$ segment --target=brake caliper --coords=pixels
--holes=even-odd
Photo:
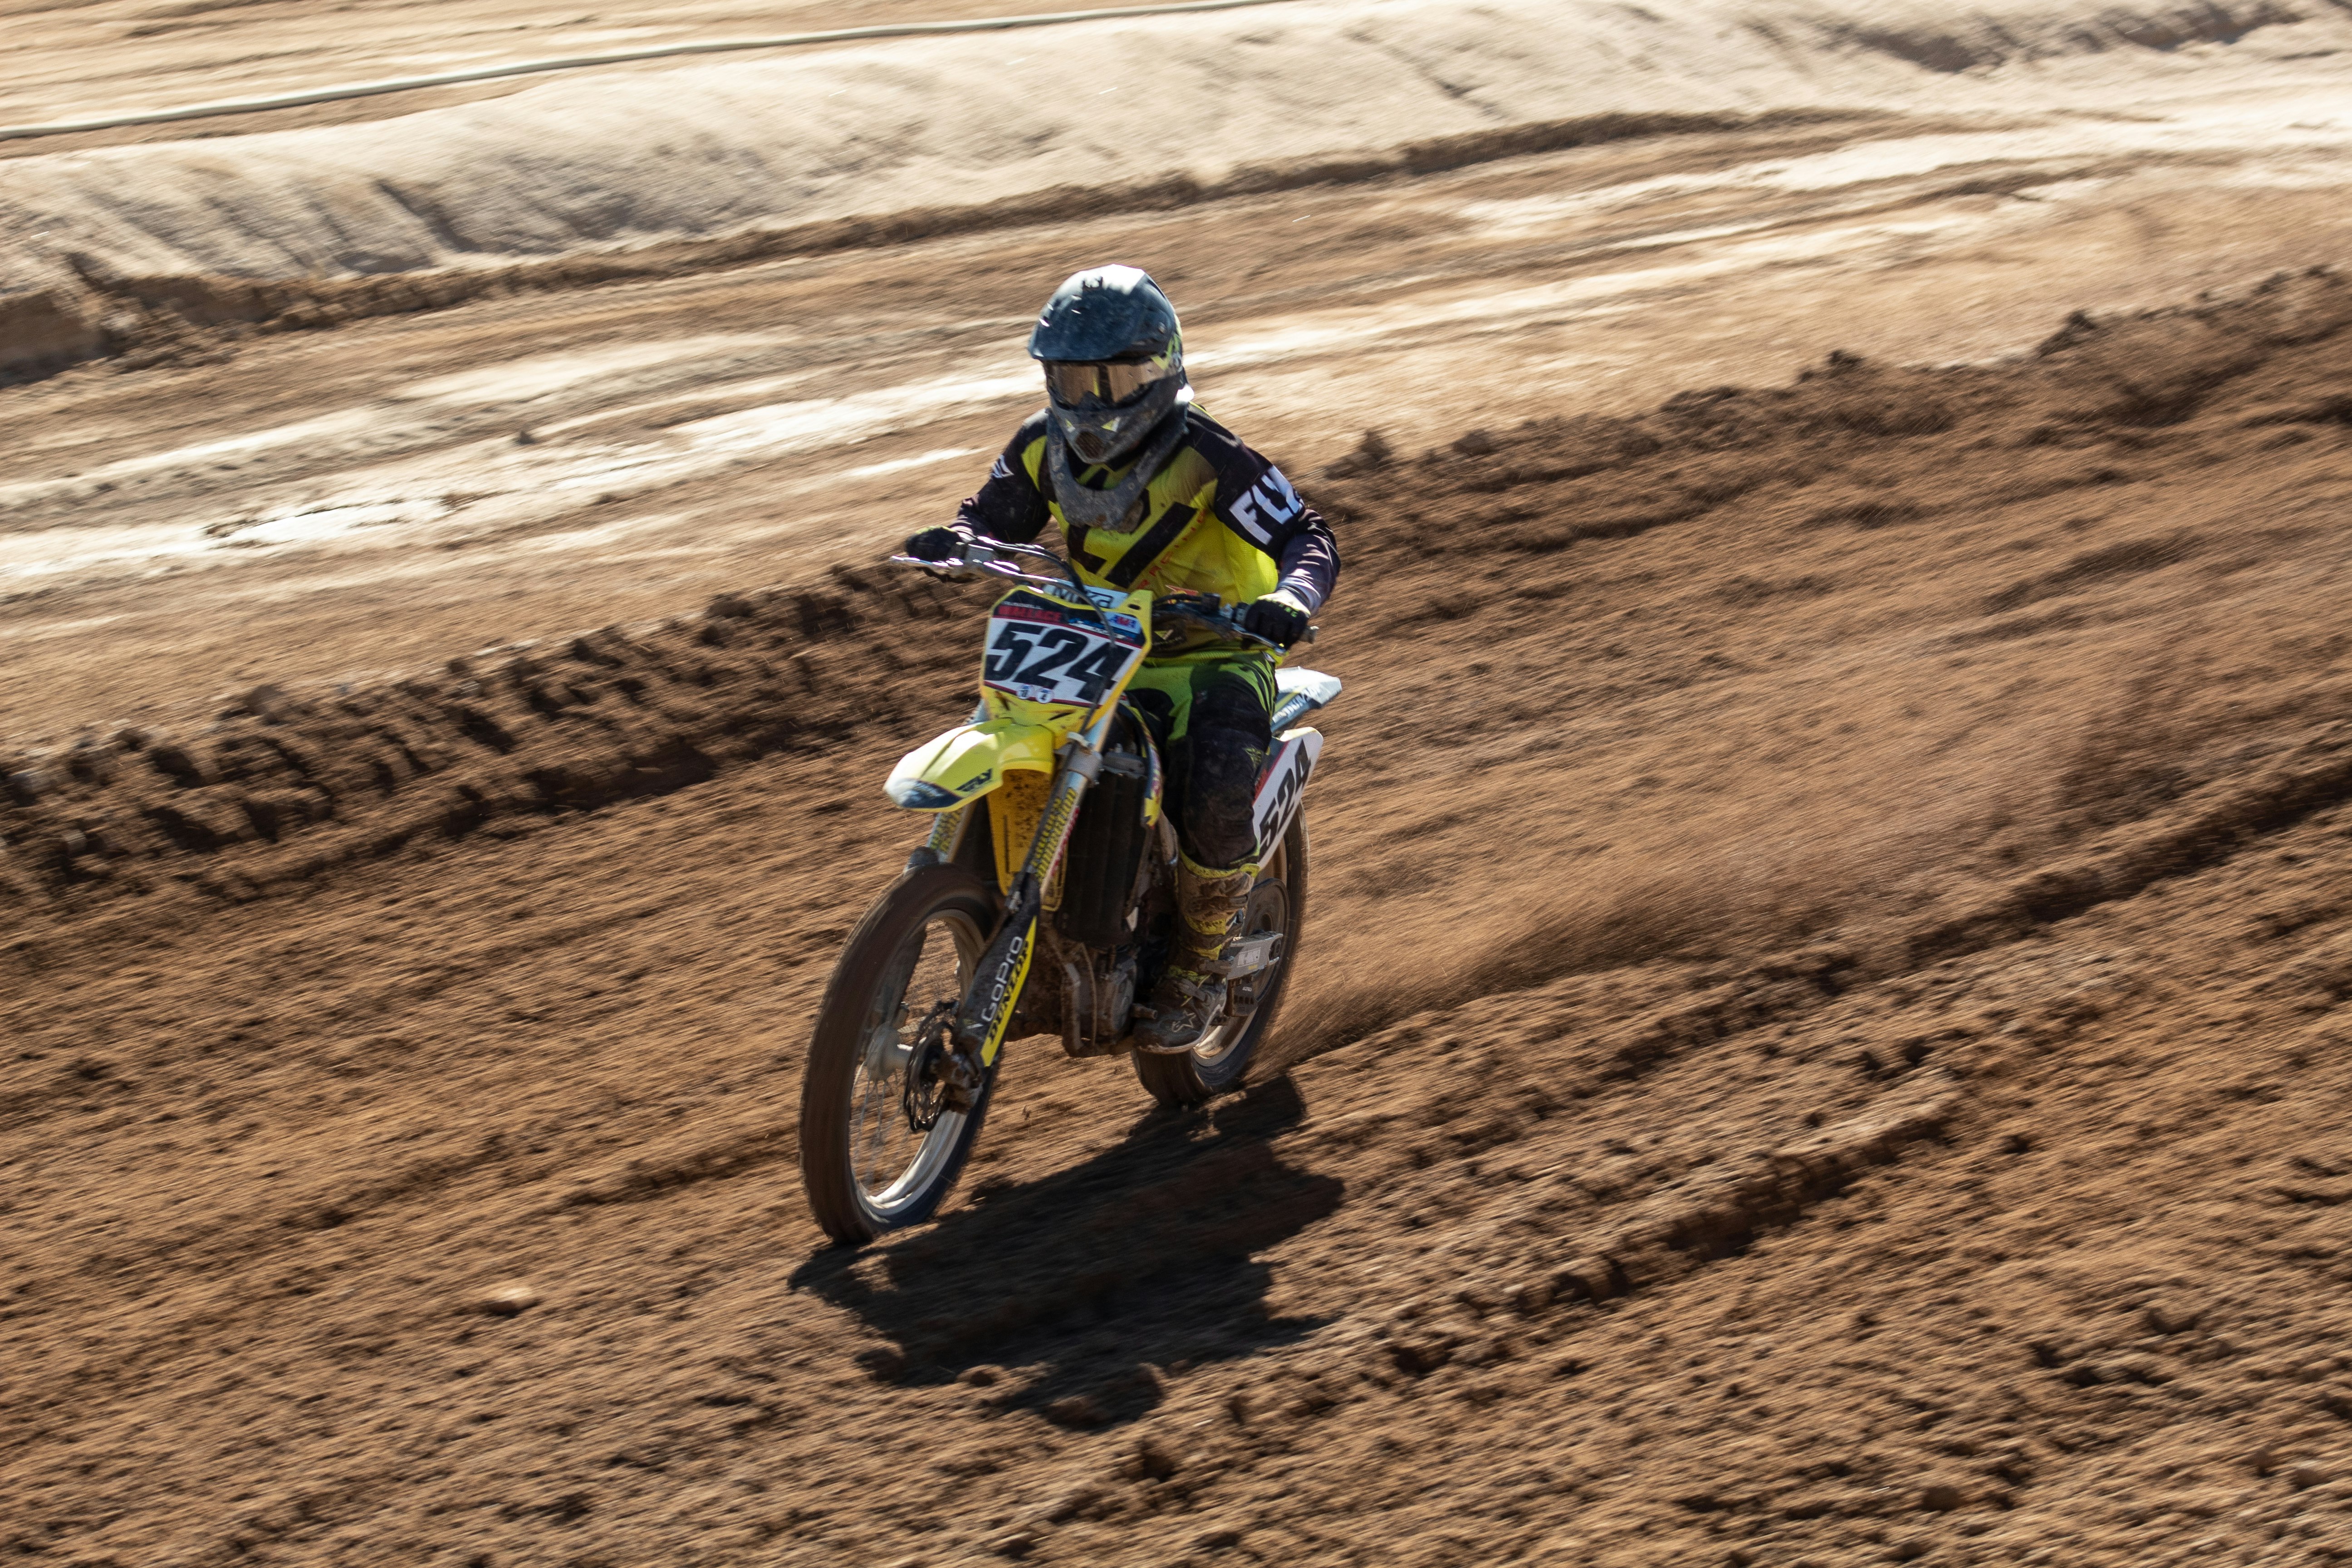
[[[956,1003],[950,999],[934,1006],[919,1024],[906,1066],[900,1104],[911,1131],[919,1134],[929,1131],[944,1111],[954,1108],[961,1075],[952,1069],[963,1064],[952,1048],[950,1030]]]

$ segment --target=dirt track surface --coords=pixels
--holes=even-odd
[[[1357,456],[1313,488],[1348,541],[1349,574],[1312,661],[1348,679],[1315,788],[1316,900],[1279,1076],[1201,1116],[1148,1116],[1126,1068],[1022,1044],[968,1188],[938,1226],[858,1256],[825,1250],[797,1204],[790,1135],[800,1040],[835,942],[910,841],[872,786],[898,750],[954,715],[978,600],[868,572],[729,597],[667,625],[549,639],[390,683],[249,692],[207,732],[118,736],[19,763],[5,819],[6,1301],[0,1309],[0,1517],[20,1553],[56,1562],[1798,1563],[2323,1563],[2352,1555],[2346,997],[2352,994],[2352,639],[2342,627],[2352,481],[2352,287],[2297,273],[2240,300],[2064,327],[2021,362],[1929,372],[1829,360],[1780,391],[1692,393],[1640,416],[1573,416],[1469,435],[1422,458]]]
[[[1627,141],[1462,169],[850,250],[255,338],[175,331],[135,353],[0,393],[12,445],[0,472],[0,709],[9,738],[70,742],[79,725],[190,721],[189,705],[263,681],[292,688],[397,671],[493,643],[675,615],[719,593],[810,578],[834,561],[866,560],[967,493],[1037,391],[1019,342],[1044,289],[1078,266],[1115,256],[1150,263],[1185,305],[1194,376],[1207,404],[1297,473],[1310,474],[1375,426],[1408,451],[1482,426],[1567,410],[1631,413],[1691,386],[1776,384],[1832,349],[1895,362],[1976,360],[2024,352],[2074,309],[2102,316],[2352,254],[2341,97],[2288,74],[2263,94],[2193,93],[2138,110],[1986,125],[1899,115]]]
[[[2283,24],[2165,53],[2162,86],[2126,92],[2130,61],[2089,57],[2074,112],[1957,121],[1948,105],[1625,140],[1424,174],[955,235],[263,333],[129,321],[126,354],[0,394],[0,1549],[55,1563],[1586,1564],[2315,1563],[2352,1559],[2352,1081],[2351,285],[2309,267],[2349,255],[2341,69]],[[1035,392],[1018,336],[1054,279],[1108,255],[1149,262],[1179,293],[1204,397],[1285,463],[1340,527],[1348,571],[1308,661],[1347,679],[1310,803],[1316,871],[1298,990],[1262,1083],[1198,1116],[1151,1116],[1126,1068],[1021,1042],[968,1184],[937,1226],[858,1256],[827,1251],[799,1203],[792,1132],[806,1024],[840,940],[914,838],[876,788],[891,761],[962,709],[981,598],[856,565],[960,497]],[[899,4],[632,12],[624,40],[541,6],[1,5],[20,104],[188,99],[602,42],[894,18]]]
[[[0,0],[11,50],[11,76],[0,96],[0,124],[28,124],[91,118],[114,110],[176,107],[504,64],[712,40],[1045,11],[1116,7],[992,3],[989,0],[695,0],[662,5],[633,5],[624,14],[552,10],[540,0],[365,0],[327,8],[292,0]],[[276,130],[376,119],[511,93],[530,84],[496,81],[181,124],[125,129],[0,146],[0,156],[24,156],[72,147]],[[597,67],[608,75],[646,67]]]

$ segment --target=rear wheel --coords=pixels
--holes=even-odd
[[[1263,866],[1244,911],[1242,936],[1283,933],[1281,954],[1269,969],[1228,984],[1237,994],[1225,1019],[1190,1051],[1170,1054],[1136,1051],[1132,1058],[1139,1080],[1162,1106],[1193,1106],[1241,1086],[1257,1047],[1274,1024],[1298,949],[1307,897],[1307,838],[1303,812],[1292,823],[1274,858]],[[1251,994],[1245,1002],[1238,993],[1245,986]]]
[[[980,1132],[1002,1054],[985,1072],[970,1112],[940,1110],[928,1127],[913,1126],[907,1108],[909,1069],[925,1051],[923,1025],[961,999],[998,916],[998,900],[992,888],[959,866],[936,864],[909,873],[879,900],[849,937],[820,1009],[804,1074],[798,1135],[803,1184],[814,1216],[835,1241],[854,1246],[930,1217],[952,1188]],[[936,1078],[918,1070],[917,1096],[936,1096]]]

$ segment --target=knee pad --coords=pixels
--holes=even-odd
[[[1265,742],[1248,731],[1223,727],[1203,729],[1196,724],[1188,739],[1187,777],[1178,826],[1186,850],[1204,868],[1222,868],[1247,862],[1257,851],[1253,819],[1254,800],[1267,752]]]
[[[1242,677],[1222,671],[1197,688],[1192,704],[1191,729],[1233,730],[1251,738],[1260,754],[1259,765],[1271,746],[1270,714],[1266,696]]]
[[[1270,718],[1263,695],[1237,675],[1219,674],[1196,688],[1192,704],[1184,759],[1185,785],[1178,822],[1180,839],[1200,865],[1213,868],[1234,867],[1253,859],[1258,851],[1252,816],[1257,784],[1271,749]]]

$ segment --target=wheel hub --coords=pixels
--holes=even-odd
[[[929,1131],[945,1111],[968,1108],[969,1086],[962,1058],[952,1050],[951,1026],[956,1004],[952,999],[937,1004],[918,1026],[906,1065],[900,1103],[910,1130],[919,1134]]]

